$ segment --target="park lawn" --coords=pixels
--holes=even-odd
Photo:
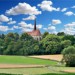
[[[47,60],[35,58],[23,56],[6,56],[2,55],[1,57],[0,55],[0,63],[3,64],[26,64],[24,65],[28,64],[32,64],[43,65],[53,65],[53,66],[58,64],[58,62],[57,61]]]

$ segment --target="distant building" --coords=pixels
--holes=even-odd
[[[27,34],[31,35],[34,39],[40,41],[42,38],[41,33],[39,29],[37,29],[36,24],[36,18],[34,24],[34,28],[31,32],[27,32]]]

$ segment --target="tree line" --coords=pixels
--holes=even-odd
[[[19,34],[17,33],[12,33],[4,34],[0,34],[0,55],[36,55],[51,54],[60,54],[63,50],[64,49],[70,46],[75,46],[75,37],[72,35],[67,35],[63,32],[58,33],[57,35],[53,34],[48,34],[50,33],[46,32],[42,34],[42,40],[41,41],[37,41],[32,38],[31,36],[26,33]]]

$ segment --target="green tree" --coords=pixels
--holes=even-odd
[[[42,36],[44,39],[49,33],[48,32],[44,32]]]
[[[71,41],[69,40],[63,40],[65,41],[61,41],[61,49],[68,48],[66,47],[71,46]]]
[[[66,48],[62,51],[63,57],[63,61],[66,62],[66,66],[75,67],[75,47],[74,46],[70,46]]]
[[[65,35],[63,38],[63,40],[70,40],[72,43],[72,45],[75,44],[75,37],[72,35]]]
[[[18,33],[14,33],[14,35],[15,41],[19,40],[19,34]]]
[[[26,33],[22,33],[22,36],[21,34],[20,39],[26,41],[24,40],[29,40],[33,39],[31,36]]]
[[[60,36],[64,36],[66,34],[63,32],[58,32],[57,35]]]
[[[59,53],[60,50],[59,51],[58,48],[60,49],[60,40],[60,39],[57,35],[51,34],[47,35],[41,42],[42,46],[43,46],[43,49],[47,50],[45,52],[48,54],[52,53],[51,54],[57,53],[57,49],[58,51],[59,54],[60,52]]]

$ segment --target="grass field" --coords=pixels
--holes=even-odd
[[[11,68],[5,69],[0,69],[0,73],[4,73],[13,74],[17,74],[30,75],[38,75],[52,73],[59,74],[59,75],[63,73],[63,71],[67,69],[70,70],[74,70],[74,68],[70,67],[72,68],[66,67],[44,67],[40,68],[17,68],[9,69]]]
[[[2,63],[7,64],[31,64],[44,65],[57,65],[58,63],[59,62],[49,60],[39,59],[29,57],[21,56],[0,56],[0,63],[4,64]]]
[[[0,73],[3,73],[3,75],[15,75],[13,74],[18,75],[18,74],[27,75],[53,75],[51,74],[56,75],[62,75],[60,74],[64,75],[75,75],[75,74],[69,74],[71,73],[67,74],[68,73],[65,74],[64,71],[69,70],[67,71],[71,70],[69,71],[74,70],[75,70],[75,68],[73,67],[65,67],[61,65],[59,67],[58,63],[60,62],[49,60],[45,59],[47,60],[43,59],[36,58],[21,56],[0,56],[0,64],[12,64],[19,65],[20,64],[25,65],[29,65],[33,64],[34,66],[34,64],[39,65],[46,65],[44,67],[40,67],[36,68],[38,67],[32,68],[33,67],[29,68],[5,68],[7,69],[3,68],[0,68]]]

